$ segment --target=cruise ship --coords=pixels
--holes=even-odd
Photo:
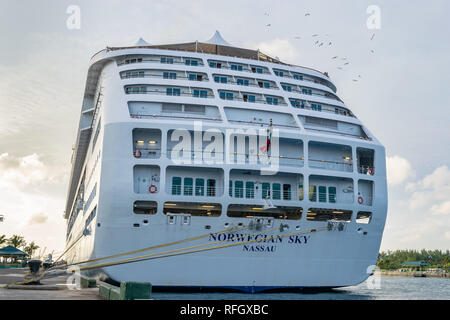
[[[209,41],[153,45],[141,38],[134,46],[105,48],[92,57],[89,66],[76,141],[72,156],[72,166],[64,216],[67,221],[65,260],[70,264],[77,264],[89,274],[114,281],[143,281],[152,283],[154,288],[230,289],[253,292],[277,289],[328,288],[356,285],[367,279],[376,263],[387,214],[387,194],[385,148],[337,95],[337,90],[328,73],[284,62],[260,52],[231,45],[217,32]]]

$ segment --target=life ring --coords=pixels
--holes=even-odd
[[[364,203],[364,201],[362,197],[360,195],[358,198],[358,202],[360,205]]]
[[[153,194],[157,192],[157,187],[155,185],[151,185],[149,188],[149,192]]]
[[[370,175],[374,175],[374,169],[373,168],[369,168],[368,170],[368,174]]]
[[[133,153],[133,154],[135,158],[139,158],[143,155],[142,154],[140,150],[135,150]]]

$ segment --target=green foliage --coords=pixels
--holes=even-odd
[[[24,238],[24,237],[17,235],[13,235],[12,237],[7,240],[7,244],[16,248],[19,249],[22,247],[26,246],[26,242]]]
[[[400,268],[402,263],[406,262],[417,261],[422,261],[428,263],[430,267],[448,267],[450,259],[450,250],[443,251],[439,250],[428,250],[422,249],[421,251],[415,250],[399,250],[383,252],[380,252],[377,261],[377,265],[380,269],[391,270]]]
[[[40,247],[38,246],[33,242],[35,241],[33,241],[27,245],[24,249],[24,252],[27,253],[30,258],[32,257],[34,252]]]
[[[7,240],[6,235],[1,235],[0,238],[0,245],[2,245],[7,242]]]

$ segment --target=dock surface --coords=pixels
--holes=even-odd
[[[41,281],[43,289],[45,286],[52,287],[57,286],[60,290],[48,290],[12,289],[2,288],[5,284],[23,281],[24,277],[28,270],[28,268],[13,268],[9,269],[0,269],[0,300],[103,300],[99,295],[99,288],[90,288],[78,290],[69,290],[65,285],[69,275],[46,279]]]

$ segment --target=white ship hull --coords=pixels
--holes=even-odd
[[[339,124],[343,118],[350,128],[361,128],[368,138],[357,138],[347,132],[329,134],[308,129],[302,119],[323,114],[314,110],[290,110],[295,121],[280,129],[280,153],[293,154],[298,148],[293,142],[301,141],[300,154],[293,164],[281,155],[276,175],[260,175],[261,165],[246,163],[204,163],[178,164],[170,155],[174,147],[169,137],[173,129],[182,128],[194,131],[195,121],[169,115],[144,117],[142,113],[133,114],[133,102],[145,107],[144,102],[198,104],[198,97],[153,96],[149,94],[127,94],[123,87],[135,83],[150,85],[171,84],[174,80],[160,79],[125,79],[119,77],[120,72],[130,70],[130,66],[120,64],[117,59],[138,54],[164,55],[178,57],[189,56],[203,61],[202,66],[189,66],[190,70],[204,73],[210,81],[206,85],[216,97],[222,85],[212,81],[216,70],[206,70],[209,59],[231,60],[246,64],[251,60],[188,52],[171,51],[155,48],[126,48],[118,51],[105,51],[93,58],[89,75],[76,149],[66,212],[68,227],[66,260],[70,263],[99,258],[148,247],[162,245],[202,235],[206,237],[130,255],[81,265],[86,266],[164,252],[180,253],[179,249],[193,246],[198,249],[216,246],[220,248],[164,257],[153,256],[150,260],[96,268],[88,272],[117,281],[146,281],[157,287],[229,288],[252,292],[278,288],[297,288],[338,287],[356,285],[368,277],[377,259],[387,212],[387,193],[384,148],[355,117],[330,114],[327,118]],[[246,128],[243,124],[231,121],[231,117],[246,118],[238,109],[227,109],[230,103],[215,97],[201,102],[217,107],[219,121],[211,116],[202,120],[202,133],[212,128],[225,134],[227,129]],[[269,202],[273,207],[296,211],[298,215],[281,218],[264,214],[262,207]],[[157,65],[143,61],[138,67],[143,70],[186,70],[186,65]],[[147,153],[148,149],[138,148],[141,137],[159,145]],[[256,115],[274,111],[273,105],[261,104],[252,112]],[[283,65],[283,69],[298,70],[318,78],[319,72]],[[365,169],[362,160],[368,154],[374,154],[369,170]],[[254,211],[250,216],[232,210],[233,206]],[[184,186],[176,184],[178,177],[194,176],[193,180],[184,180]],[[233,107],[248,108],[248,101],[235,101]],[[250,61],[270,69],[276,64],[270,62]],[[277,91],[277,95],[289,102],[291,93]],[[259,75],[277,85],[282,81],[268,75]],[[217,214],[201,213],[201,207],[217,209]],[[187,208],[186,214],[179,210],[173,215],[170,208],[183,206]],[[264,223],[256,229],[252,225],[259,216]],[[370,222],[362,224],[359,218],[367,216]],[[332,219],[333,230],[320,230],[329,225]],[[315,218],[322,215],[330,215],[330,220]],[[210,180],[205,194],[203,180]],[[245,192],[237,187],[244,180]],[[147,205],[145,214],[136,210]],[[334,105],[344,108],[344,104],[337,100]],[[237,229],[216,234],[231,227]],[[312,228],[319,231],[301,233]],[[280,181],[284,191],[277,189]],[[197,203],[199,208],[188,209]],[[202,188],[196,185],[201,180]]]

